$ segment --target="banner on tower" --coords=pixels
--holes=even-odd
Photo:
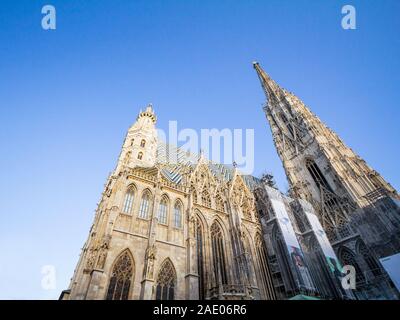
[[[386,257],[379,259],[382,265],[388,274],[394,284],[400,292],[400,253],[397,253],[397,254]]]
[[[326,234],[321,225],[316,215],[305,209],[306,216],[310,223],[311,227],[315,234],[318,242],[326,258],[331,271],[335,276],[342,276],[342,267],[328,239]]]
[[[304,256],[294,230],[285,206],[283,199],[277,199],[273,195],[270,199],[278,224],[287,248],[291,263],[296,271],[301,286],[310,290],[313,290],[314,288],[308,268],[304,261]]]

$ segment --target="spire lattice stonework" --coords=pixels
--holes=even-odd
[[[259,63],[254,61],[253,65],[257,73],[266,96],[267,100],[264,110],[270,126],[277,151],[282,162],[288,178],[292,194],[310,201],[319,212],[323,223],[328,229],[337,227],[346,222],[349,214],[357,208],[367,206],[372,200],[380,195],[389,195],[398,198],[396,190],[387,182],[349,147],[329,128],[314,114],[306,106],[298,97],[282,88],[260,67]]]

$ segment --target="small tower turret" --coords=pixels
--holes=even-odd
[[[129,129],[124,142],[116,170],[117,172],[126,166],[132,168],[137,166],[142,167],[150,167],[154,166],[156,162],[157,142],[157,131],[155,125],[157,120],[152,104],[149,104],[144,111],[140,111],[136,121]]]

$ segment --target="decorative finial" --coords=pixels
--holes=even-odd
[[[147,112],[153,112],[153,104],[151,103],[149,103],[146,109]]]
[[[154,122],[152,123],[156,123],[157,118],[154,112],[152,103],[149,103],[146,108],[145,111],[142,111],[142,109],[140,109],[140,112],[137,118],[137,121],[140,118],[145,117],[149,117]]]

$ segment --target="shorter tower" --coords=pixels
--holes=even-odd
[[[118,161],[116,171],[120,171],[123,166],[134,167],[152,167],[156,164],[157,148],[157,131],[155,125],[157,119],[153,109],[152,104],[149,104],[144,111],[140,111],[135,123],[130,127],[125,138]]]

